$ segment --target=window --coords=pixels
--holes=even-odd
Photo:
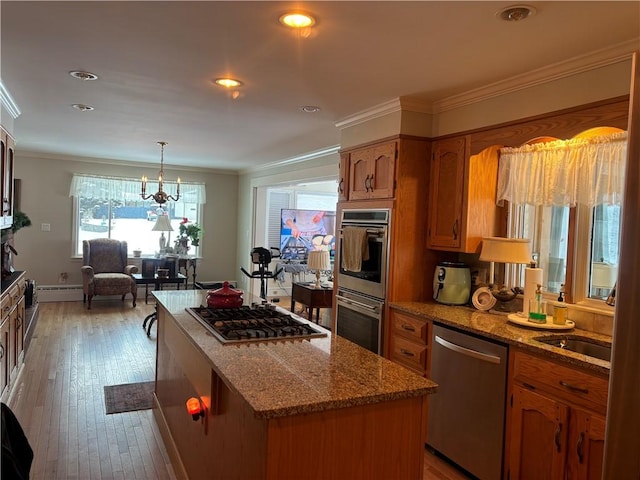
[[[95,238],[112,238],[128,242],[129,255],[138,248],[144,256],[154,254],[160,250],[160,239],[162,232],[152,230],[159,215],[168,214],[173,231],[164,233],[167,239],[167,246],[172,247],[177,236],[180,222],[186,217],[192,222],[202,224],[202,206],[205,202],[205,185],[182,182],[180,199],[176,202],[168,202],[163,205],[156,204],[153,200],[142,200],[140,196],[141,183],[139,179],[82,175],[74,175],[69,193],[74,199],[74,238],[73,255],[82,256],[82,241]],[[189,254],[196,255],[201,247],[190,246]],[[148,191],[157,191],[157,184],[148,183]],[[168,189],[176,185],[164,185],[168,192],[172,194]]]
[[[502,149],[499,176],[498,199],[510,200],[510,236],[532,239],[532,250],[536,253],[539,266],[543,269],[545,287],[548,292],[559,292],[562,285],[566,283],[566,290],[575,302],[591,299],[606,299],[617,279],[621,217],[621,203],[626,157],[626,132],[604,127],[585,132],[567,141],[560,140],[523,146],[517,149]]]
[[[518,219],[519,226],[515,228],[513,237],[520,238],[529,238],[532,242],[532,248],[538,264],[543,270],[543,281],[547,291],[559,293],[562,284],[566,284],[566,272],[568,249],[570,208],[554,206],[538,207],[524,205],[526,206],[513,206],[512,217]],[[525,283],[522,277],[519,286]]]

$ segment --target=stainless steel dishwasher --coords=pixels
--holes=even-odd
[[[439,385],[438,392],[429,397],[427,442],[429,446],[481,480],[500,480],[502,473],[506,392],[507,346],[434,324],[432,336],[431,369],[430,378]]]

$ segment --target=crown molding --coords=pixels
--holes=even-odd
[[[617,63],[628,61],[634,52],[640,48],[640,36],[638,38],[578,56],[566,61],[559,62],[549,65],[457,95],[445,98],[434,102],[433,106],[434,114],[458,108],[510,93],[522,90]]]
[[[433,113],[433,109],[431,104],[419,99],[409,96],[399,97],[351,115],[335,123],[336,128],[342,129],[365,123],[371,120],[401,111],[409,111],[428,114]]]
[[[22,113],[10,93],[6,88],[0,77],[0,101],[2,105],[9,114],[15,119]]]
[[[640,49],[640,37],[579,56],[566,61],[559,62],[506,79],[460,94],[448,97],[429,103],[411,96],[397,98],[351,115],[335,123],[336,128],[342,129],[361,124],[380,117],[403,110],[429,114],[435,114],[480,102],[485,100],[564,78],[595,69],[629,60],[633,52]]]
[[[94,157],[78,156],[30,150],[19,149],[17,155],[22,158],[41,160],[70,161],[117,166],[131,167],[148,169],[149,168],[157,168],[160,163],[133,161]],[[226,170],[203,167],[177,165],[165,162],[164,165],[165,169],[183,171],[212,173],[228,175],[236,175],[239,173],[234,170]]]
[[[276,161],[250,168],[244,169],[239,172],[242,174],[247,174],[271,169],[277,167],[292,165],[309,161],[338,153],[340,149],[340,145],[335,145],[324,149],[323,149],[299,155],[288,159]]]

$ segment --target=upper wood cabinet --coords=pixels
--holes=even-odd
[[[394,188],[395,168],[397,156],[397,141],[392,141],[373,146],[356,150],[350,152],[348,182],[349,186],[348,199],[352,200],[392,198],[394,194]]]
[[[1,165],[2,181],[0,185],[1,212],[0,223],[0,228],[6,228],[11,226],[13,222],[13,204],[14,195],[13,188],[14,166],[14,140],[4,128],[0,127],[0,145]]]
[[[338,194],[338,201],[344,201],[348,199],[348,190],[349,168],[349,154],[345,152],[340,153],[339,173],[339,177],[337,190]]]
[[[469,136],[462,136],[435,141],[433,145],[430,169],[430,183],[429,226],[427,246],[432,249],[471,253],[478,253],[482,237],[498,235],[498,210],[495,204],[498,161],[498,147],[489,147],[477,155],[469,156]]]
[[[432,148],[432,156],[430,169],[431,189],[428,247],[432,248],[443,247],[441,248],[460,249],[461,241],[462,206],[464,185],[464,171],[466,152],[466,137],[435,141]]]

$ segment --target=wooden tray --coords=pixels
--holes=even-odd
[[[575,328],[575,322],[567,319],[565,325],[557,325],[553,323],[553,318],[551,315],[547,315],[546,323],[539,323],[531,322],[525,317],[515,313],[513,313],[508,315],[508,321],[521,326],[529,327],[537,329],[552,330],[569,330]]]

